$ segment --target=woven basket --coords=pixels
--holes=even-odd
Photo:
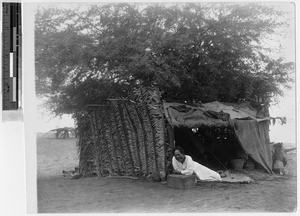
[[[231,162],[232,165],[235,170],[242,170],[245,162],[244,159],[232,159]]]

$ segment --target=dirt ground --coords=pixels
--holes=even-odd
[[[294,212],[297,207],[296,151],[292,151],[288,152],[288,164],[287,168],[289,172],[287,176],[271,175],[258,171],[243,171],[244,174],[254,179],[254,182],[249,184],[239,184],[216,182],[203,182],[198,184],[194,189],[184,190],[173,189],[160,182],[151,182],[143,180],[100,178],[90,178],[73,180],[62,177],[62,170],[73,170],[78,164],[77,152],[75,139],[61,140],[37,138],[37,161],[38,213],[129,213],[133,212],[138,213],[171,213],[176,212],[181,213],[186,212],[190,213],[205,212],[223,213],[238,212]]]

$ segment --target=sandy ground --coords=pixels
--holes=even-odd
[[[90,178],[73,180],[67,179],[62,176],[62,170],[73,170],[78,165],[78,161],[76,145],[74,139],[64,140],[37,138],[37,161],[38,213],[82,213],[86,212],[95,213],[117,213],[144,212],[158,213],[187,212],[191,213],[202,212],[226,213],[233,212],[292,212],[296,210],[297,206],[296,156],[296,151],[288,152],[288,167],[289,173],[287,176],[271,175],[257,171],[244,171],[243,173],[253,178],[255,182],[248,184],[238,184],[215,182],[207,182],[198,184],[194,189],[186,190],[179,190],[171,188],[166,185],[161,183],[130,179]]]

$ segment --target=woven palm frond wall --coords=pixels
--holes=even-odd
[[[95,160],[97,157],[96,153],[94,149],[94,145],[92,137],[91,125],[90,122],[89,113],[85,111],[82,111],[75,113],[74,117],[77,127],[76,126],[78,138],[77,147],[79,155],[79,170],[83,175],[87,177],[92,176],[95,171]]]
[[[81,173],[85,176],[93,171],[98,176],[118,175],[121,176],[146,176],[152,173],[157,173],[161,171],[165,171],[166,163],[165,129],[162,106],[159,92],[147,89],[139,89],[134,91],[131,100],[119,99],[111,99],[108,104],[90,106],[82,117],[77,119],[78,125],[80,160],[80,167]]]

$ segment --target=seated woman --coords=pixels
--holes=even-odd
[[[221,176],[216,172],[194,161],[193,160],[190,156],[184,154],[184,152],[182,148],[178,146],[174,148],[173,153],[172,164],[174,169],[173,174],[192,175],[194,172],[198,178],[198,179],[202,180],[215,181],[219,181],[221,180]]]

